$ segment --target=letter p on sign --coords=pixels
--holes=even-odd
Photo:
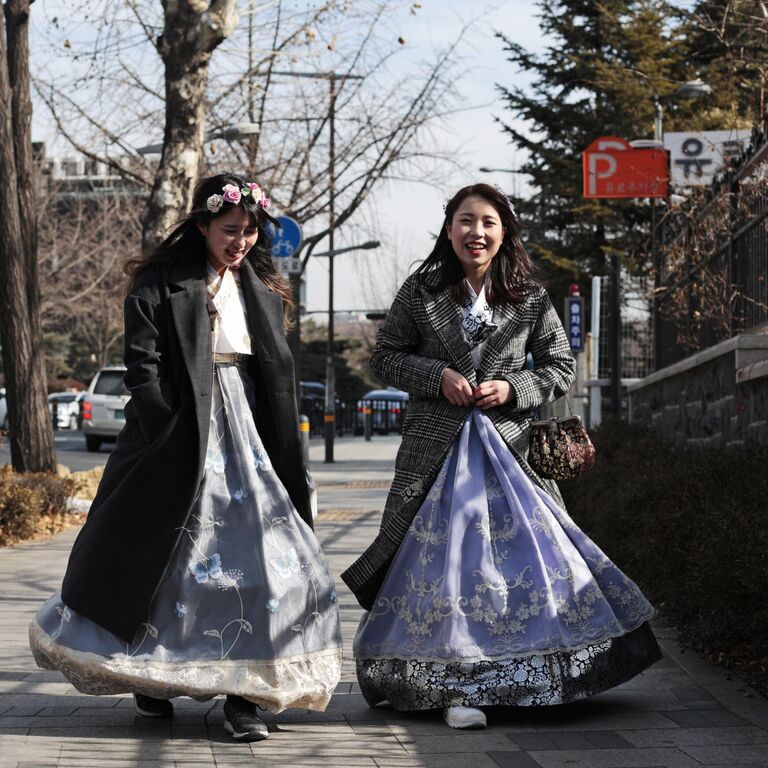
[[[590,197],[597,196],[598,190],[598,180],[610,178],[615,174],[618,167],[618,163],[615,157],[610,154],[598,152],[594,152],[587,155],[588,171],[587,177],[588,193]]]

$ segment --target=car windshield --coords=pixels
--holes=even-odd
[[[49,396],[49,399],[53,401],[54,400],[61,403],[64,402],[70,402],[74,401],[76,396],[73,394],[69,394],[65,393],[63,394],[53,394]]]
[[[124,383],[123,378],[124,375],[122,371],[102,371],[99,375],[93,391],[94,394],[105,395],[128,395],[129,393]]]

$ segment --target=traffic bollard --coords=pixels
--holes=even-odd
[[[305,465],[308,465],[309,461],[310,426],[310,419],[305,415],[300,415],[300,422],[299,424],[302,449]]]

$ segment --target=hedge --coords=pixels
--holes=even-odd
[[[77,493],[80,485],[76,478],[45,473],[17,473],[8,467],[0,467],[0,547],[9,545],[38,536],[56,533],[68,524],[72,516],[67,507],[67,499]]]
[[[710,658],[732,667],[764,693],[768,690],[768,603],[765,586],[768,565],[768,447],[753,452],[742,449],[678,449],[665,442],[655,432],[614,419],[604,422],[592,435],[598,453],[595,467],[580,478],[560,484],[572,518],[644,591],[666,619],[677,626],[681,641]]]

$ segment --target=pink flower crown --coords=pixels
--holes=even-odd
[[[214,194],[208,197],[206,201],[206,207],[212,213],[218,213],[225,202],[238,205],[243,197],[250,197],[254,203],[266,210],[270,204],[270,200],[264,193],[260,185],[254,182],[248,182],[241,188],[231,184],[223,185],[222,194]]]

